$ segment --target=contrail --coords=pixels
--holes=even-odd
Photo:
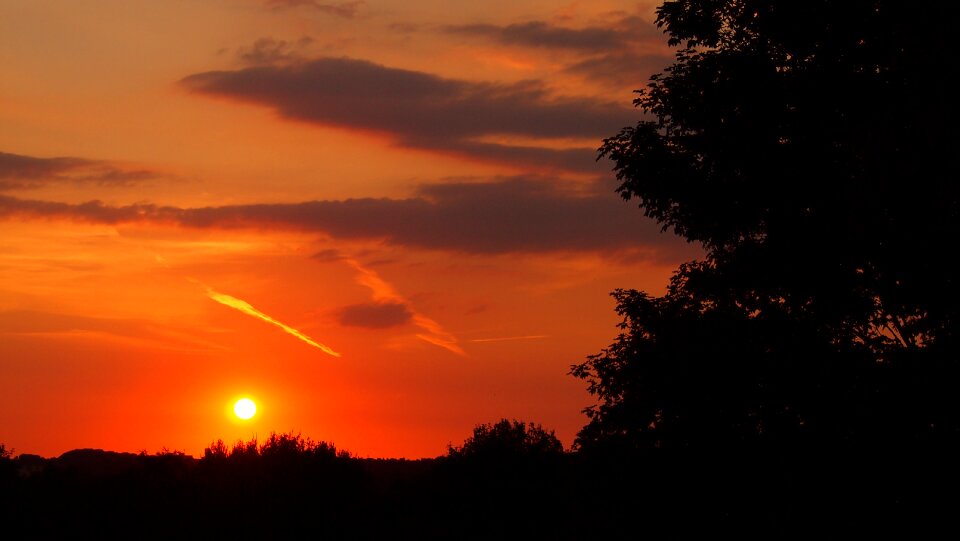
[[[524,336],[500,337],[494,338],[472,339],[471,342],[496,342],[505,341],[524,340],[539,339],[548,338],[548,335],[526,335]]]
[[[358,272],[357,282],[370,289],[374,300],[380,302],[386,301],[400,303],[408,307],[413,315],[412,321],[418,327],[427,332],[415,334],[417,338],[459,355],[466,356],[466,352],[458,345],[456,337],[447,331],[436,321],[418,312],[409,306],[409,302],[396,291],[391,285],[386,282],[374,271],[363,266],[354,259],[348,258],[344,261]]]
[[[288,333],[334,357],[341,357],[341,354],[337,352],[325,345],[317,342],[296,329],[276,320],[269,316],[261,312],[248,303],[240,299],[225,294],[219,293],[208,287],[207,286],[206,292],[209,297],[215,301],[277,326]]]
[[[418,313],[414,313],[413,319],[413,323],[430,334],[415,334],[418,338],[432,344],[443,348],[456,354],[466,356],[466,352],[457,344],[457,339],[451,334],[447,332],[435,321]]]

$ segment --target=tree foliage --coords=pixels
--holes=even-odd
[[[462,446],[455,447],[451,445],[448,449],[448,458],[474,458],[496,460],[524,457],[535,458],[561,454],[563,450],[562,444],[552,430],[548,431],[538,424],[514,420],[502,419],[494,424],[479,424],[474,428],[472,436],[466,439]]]
[[[958,382],[956,335],[958,292],[951,252],[958,239],[958,210],[956,102],[949,84],[958,64],[948,53],[957,9],[953,3],[916,4],[882,0],[814,0],[806,2],[743,0],[680,0],[664,2],[656,20],[678,49],[675,64],[650,80],[634,102],[647,117],[603,142],[599,155],[613,160],[621,197],[638,200],[645,214],[706,250],[705,259],[681,265],[663,297],[623,290],[615,292],[623,330],[614,344],[571,370],[600,399],[578,441],[582,445],[615,440],[634,446],[691,445],[704,442],[789,441],[814,435],[832,441],[869,442],[886,433],[915,439],[957,438],[960,416],[952,392]]]
[[[228,460],[239,462],[262,459],[271,462],[306,459],[315,460],[330,459],[343,459],[351,457],[347,450],[338,450],[334,444],[323,441],[317,442],[298,433],[281,433],[271,432],[267,439],[261,445],[255,437],[247,441],[239,440],[230,449],[223,440],[215,440],[204,451],[203,459],[209,461],[224,461]]]

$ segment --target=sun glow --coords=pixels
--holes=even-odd
[[[234,413],[238,418],[246,420],[254,417],[257,411],[257,407],[255,403],[248,398],[242,398],[236,402],[233,409]]]

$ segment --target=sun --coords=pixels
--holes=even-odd
[[[235,403],[233,410],[235,414],[238,418],[246,420],[254,417],[257,411],[257,407],[255,403],[248,398],[242,398]]]

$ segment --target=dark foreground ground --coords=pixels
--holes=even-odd
[[[566,453],[548,457],[442,458],[416,461],[349,458],[343,455],[209,456],[199,459],[179,454],[140,455],[77,449],[52,460],[26,455],[1,461],[0,514],[5,532],[23,532],[6,538],[94,537],[99,538],[268,538],[620,539],[713,537],[732,534],[740,538],[862,538],[868,535],[955,538],[960,520],[958,458],[931,451],[911,453],[876,450],[872,452],[733,453],[687,456],[654,452],[621,457]]]

